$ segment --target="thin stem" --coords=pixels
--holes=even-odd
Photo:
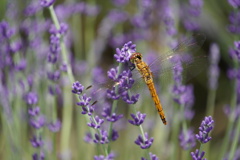
[[[214,111],[215,101],[216,93],[216,89],[209,89],[207,103],[207,108],[206,115],[209,115],[214,116]],[[211,141],[209,142],[205,145],[206,157],[207,159],[211,159],[208,157],[210,156],[209,153],[210,153],[209,151],[211,143]]]
[[[239,117],[237,122],[237,126],[235,130],[235,133],[232,144],[231,145],[229,156],[229,160],[233,159],[234,157],[235,152],[237,148],[237,145],[239,141],[240,135],[240,117]]]
[[[230,115],[227,127],[227,129],[223,142],[221,150],[219,159],[222,159],[226,153],[227,149],[229,145],[230,139],[231,136],[230,136],[232,129],[233,131],[233,127],[234,119],[235,115],[234,115],[235,113],[234,112]],[[234,83],[233,94],[231,100],[231,109],[232,111],[235,110],[237,102],[237,81],[235,78]]]

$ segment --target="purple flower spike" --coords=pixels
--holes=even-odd
[[[33,92],[30,92],[24,96],[24,98],[27,104],[32,105],[37,103],[38,102],[38,98],[37,93]]]
[[[130,124],[131,123],[133,125],[139,126],[140,125],[144,122],[146,115],[147,114],[143,114],[139,111],[135,114],[137,115],[131,114],[131,118],[132,116],[133,120],[128,120]]]
[[[159,159],[154,153],[153,155],[150,151],[149,156],[150,156],[150,160],[159,160]],[[142,156],[141,160],[149,160],[147,159],[143,157]]]
[[[115,85],[110,91],[108,88],[107,93],[107,97],[111,99],[116,100],[120,98],[120,95],[117,95],[115,92]]]
[[[32,136],[34,137],[30,140],[33,147],[35,148],[39,148],[39,147],[43,146],[43,142],[41,138],[42,137],[38,138],[36,136]]]
[[[112,113],[111,115],[111,108],[109,107],[105,107],[103,110],[102,116],[106,118],[107,120],[107,121],[111,122],[115,122],[122,118],[124,116],[122,114],[118,115],[116,113]]]
[[[49,7],[56,1],[54,0],[40,0],[40,5],[43,7]]]
[[[92,98],[91,97],[87,97],[85,93],[83,96],[79,96],[80,102],[77,103],[77,105],[84,107],[82,106],[86,106],[89,105],[89,101],[90,102]]]
[[[84,88],[85,87],[81,84],[79,83],[81,82],[77,81],[73,83],[72,88],[72,93],[80,95],[82,92]]]
[[[209,134],[212,129],[213,129],[214,121],[210,115],[209,117],[205,117],[205,118],[202,122],[199,128],[199,132],[200,133],[196,134],[196,139],[199,140],[200,143],[206,143],[212,139],[213,138],[209,137]]]
[[[151,147],[152,144],[154,139],[152,138],[148,139],[148,135],[149,134],[145,133],[145,141],[144,139],[140,134],[136,140],[135,139],[135,144],[139,145],[142,149],[146,149]]]
[[[232,7],[236,8],[240,7],[240,1],[238,0],[228,0],[228,2]]]
[[[96,133],[95,135],[95,139],[94,140],[93,139],[94,143],[99,144],[105,144],[109,142],[108,137],[107,131],[103,130],[101,130],[100,133],[100,135]]]
[[[109,155],[105,157],[105,156],[102,155],[98,156],[94,156],[94,160],[114,160],[115,156],[115,154],[114,153],[110,153]]]
[[[119,135],[117,131],[113,129],[112,131],[112,135],[111,139],[112,141],[116,141],[118,139]]]
[[[41,152],[39,156],[38,153],[34,153],[32,156],[33,160],[44,160],[45,159],[45,155],[44,152]]]
[[[37,116],[39,114],[40,110],[40,109],[41,108],[37,107],[32,108],[32,107],[28,109],[28,114],[31,116]]]
[[[104,123],[104,119],[101,119],[97,116],[95,116],[95,121],[91,116],[90,119],[91,123],[88,123],[88,126],[96,129],[99,129],[102,124]]]
[[[43,116],[39,116],[37,117],[31,118],[30,121],[30,125],[36,129],[39,129],[45,125],[45,117]]]
[[[192,159],[195,160],[206,160],[208,159],[204,158],[203,157],[205,153],[204,151],[200,153],[199,154],[199,150],[197,148],[195,152],[191,152]]]
[[[85,134],[84,141],[87,143],[91,143],[93,140],[91,133],[90,134],[89,132]]]
[[[180,145],[184,150],[188,150],[194,147],[195,147],[196,143],[195,137],[193,133],[193,130],[191,129],[187,130],[185,134],[182,130],[179,136]]]
[[[125,43],[121,50],[118,48],[117,47],[116,52],[118,53],[114,54],[114,58],[118,61],[116,62],[123,63],[128,62],[130,57],[132,53],[136,52],[136,45],[132,43],[132,41],[127,42],[129,43]]]
[[[53,132],[58,132],[59,131],[61,127],[61,123],[60,120],[57,120],[55,123],[53,122],[48,125],[48,129]]]

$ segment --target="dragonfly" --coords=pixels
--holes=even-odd
[[[159,115],[163,123],[163,124],[167,125],[167,121],[161,102],[156,90],[154,78],[157,74],[158,75],[164,78],[167,74],[172,73],[172,71],[180,65],[183,66],[185,74],[182,76],[185,76],[190,73],[192,75],[185,78],[188,80],[199,73],[204,67],[206,63],[207,56],[199,54],[197,52],[201,47],[205,40],[205,36],[201,34],[196,34],[198,35],[194,35],[178,44],[175,48],[166,53],[161,55],[148,65],[143,59],[142,54],[138,52],[132,53],[129,59],[130,64],[134,64],[130,68],[133,74],[133,76],[138,85],[143,82],[147,86],[156,108]],[[106,88],[115,87],[120,84],[119,82],[115,82],[110,85],[107,82]],[[181,64],[177,63],[173,63],[176,58],[181,61]],[[137,79],[143,79],[142,82],[138,83],[140,81]],[[98,89],[99,92],[102,89]],[[136,73],[135,67],[137,69]]]

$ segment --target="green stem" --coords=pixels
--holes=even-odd
[[[233,159],[234,157],[235,152],[237,148],[237,145],[239,141],[240,135],[240,118],[238,118],[237,125],[236,130],[235,128],[235,133],[232,144],[231,145],[229,156],[229,160]]]
[[[234,115],[235,113],[234,112],[230,115],[227,127],[226,135],[225,135],[221,149],[220,155],[219,159],[222,159],[226,153],[227,149],[229,145],[230,139],[231,136],[230,136],[232,129],[233,131],[234,121],[235,115]],[[234,80],[234,84],[233,93],[231,100],[231,110],[234,111],[236,107],[237,101],[237,80]]]
[[[207,104],[207,108],[206,115],[211,115],[213,118],[214,114],[215,99],[216,95],[216,89],[209,89],[208,94]],[[209,151],[211,143],[211,141],[210,141],[206,144],[205,145],[206,159],[210,159]]]

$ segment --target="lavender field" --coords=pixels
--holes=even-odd
[[[2,0],[0,4],[0,153],[0,160],[138,160],[240,160],[240,10],[240,0],[182,0],[87,0],[83,1],[65,0]],[[146,84],[153,79],[157,94],[156,95],[150,83]],[[147,65],[139,70],[138,61]]]

